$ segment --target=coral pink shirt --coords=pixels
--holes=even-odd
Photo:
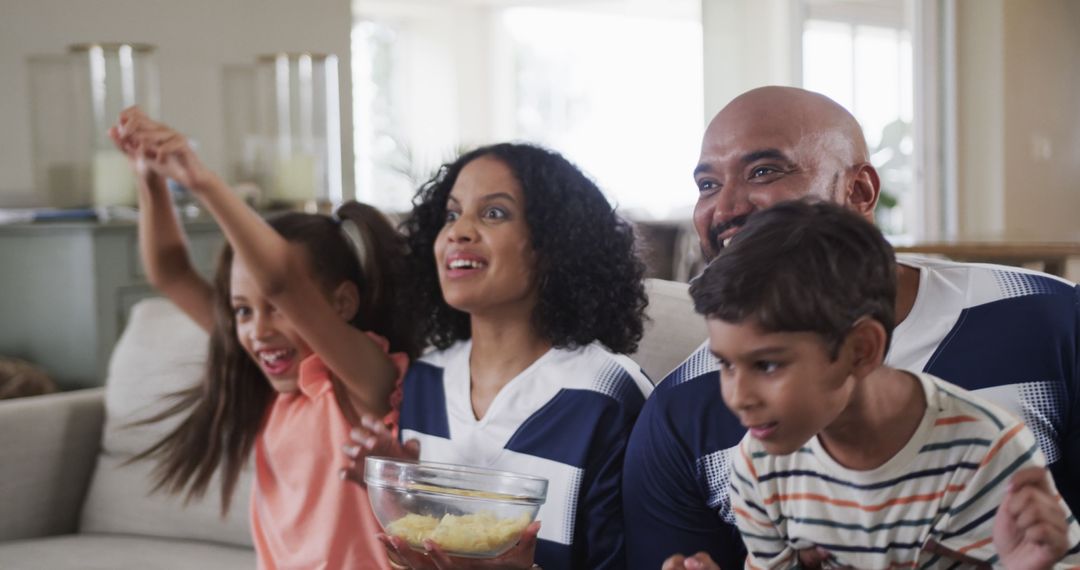
[[[360,486],[340,479],[339,471],[349,463],[341,448],[349,441],[350,425],[341,411],[332,385],[330,370],[316,354],[301,362],[297,393],[277,395],[255,446],[255,476],[251,504],[252,533],[260,569],[374,569],[385,570],[390,568],[384,548],[374,536],[382,530],[372,512],[366,490]],[[408,359],[401,353],[388,354],[398,370],[397,388],[392,399],[393,410],[388,418],[395,423],[400,402],[400,384]],[[386,350],[388,346],[384,338],[368,333]]]

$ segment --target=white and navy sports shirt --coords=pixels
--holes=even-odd
[[[518,472],[548,478],[548,496],[537,517],[541,524],[535,561],[544,568],[573,569],[625,568],[620,488],[623,458],[630,431],[653,385],[629,357],[612,354],[597,343],[572,350],[553,348],[502,388],[481,420],[476,419],[471,405],[469,360],[471,340],[422,357],[410,367],[403,384],[404,396],[400,419],[401,440],[419,439],[422,460],[469,465]]]
[[[926,372],[973,392],[1021,418],[1036,437],[1059,490],[1074,512],[1080,508],[1080,288],[1068,281],[1037,272],[988,264],[969,264],[900,255],[897,262],[920,269],[919,291],[910,314],[896,327],[886,363],[897,368]],[[670,554],[706,551],[723,567],[741,567],[745,551],[735,528],[728,495],[731,459],[746,430],[721,401],[717,363],[704,344],[661,383],[646,404],[628,446],[624,476],[624,502],[629,568],[656,569]]]

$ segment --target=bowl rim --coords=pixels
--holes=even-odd
[[[403,488],[396,484],[372,479],[370,465],[377,463],[385,463],[419,467],[441,469],[455,473],[467,473],[493,477],[497,476],[508,477],[541,483],[543,487],[543,496],[512,495],[501,493],[493,493],[506,496],[505,498],[475,497],[427,489],[410,489],[410,491],[427,494],[445,496],[450,496],[454,498],[487,501],[496,501],[508,503],[518,503],[541,504],[546,502],[546,496],[550,481],[546,478],[515,472],[458,464],[420,460],[402,459],[380,456],[370,456],[365,458],[365,472],[364,479],[366,484],[382,488]]]

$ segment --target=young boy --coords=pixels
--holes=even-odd
[[[722,398],[749,431],[732,459],[731,498],[738,526],[749,552],[747,568],[807,566],[870,568],[944,568],[959,563],[1029,569],[1080,565],[1080,529],[1053,487],[1034,438],[1021,421],[961,389],[932,376],[896,370],[882,365],[894,325],[895,273],[893,250],[871,223],[835,205],[791,201],[755,214],[690,289],[698,312],[707,316],[711,350],[719,361]],[[673,556],[663,568],[710,568],[705,554],[688,559]]]

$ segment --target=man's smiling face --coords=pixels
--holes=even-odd
[[[737,98],[714,118],[704,135],[699,162],[693,173],[699,196],[694,211],[694,224],[706,259],[712,259],[752,213],[780,202],[812,196],[852,206],[870,216],[877,196],[875,172],[872,190],[868,192],[865,183],[857,193],[855,181],[866,172],[860,167],[865,161],[865,143],[854,119],[835,103],[821,96],[800,90],[774,87],[754,90]]]

